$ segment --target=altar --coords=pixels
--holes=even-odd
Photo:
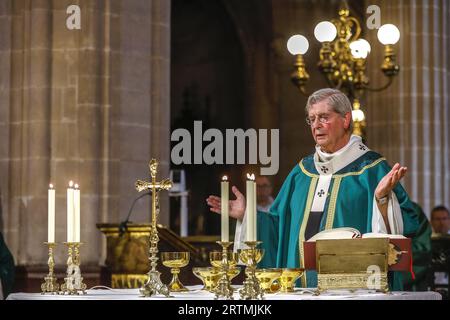
[[[141,297],[138,289],[115,289],[104,287],[94,287],[86,291],[85,295],[54,295],[35,293],[13,293],[8,296],[6,300],[164,300],[168,301],[175,300],[214,300],[215,295],[209,291],[203,290],[201,285],[196,286],[188,286],[189,292],[170,292],[171,297],[166,297],[159,295],[148,297]],[[302,288],[295,288],[294,292],[284,293],[264,294],[264,300],[442,300],[441,294],[432,291],[420,292],[414,292],[396,291],[387,293],[375,292],[368,290],[357,290],[353,292],[349,290],[331,290],[315,296],[315,288],[306,289]],[[240,301],[238,291],[242,286],[232,286],[236,289],[233,296],[234,301]]]

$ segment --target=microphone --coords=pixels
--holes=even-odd
[[[121,237],[127,230],[127,225],[133,209],[137,201],[145,196],[150,195],[151,195],[151,191],[147,192],[138,196],[133,202],[129,210],[127,217],[124,221],[119,224],[119,236]]]

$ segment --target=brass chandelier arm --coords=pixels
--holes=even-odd
[[[393,82],[393,76],[389,76],[388,78],[388,82],[384,85],[380,87],[376,88],[372,88],[368,86],[365,85],[363,88],[366,90],[373,92],[377,92],[382,91],[388,88]]]
[[[353,22],[353,24],[355,28],[355,34],[352,35],[350,39],[353,41],[359,38],[361,34],[362,30],[360,26],[360,24],[357,19],[351,16],[347,18],[349,19],[348,20]]]

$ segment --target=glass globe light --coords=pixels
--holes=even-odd
[[[334,40],[337,34],[337,30],[334,24],[328,21],[323,21],[319,23],[318,23],[315,28],[314,30],[314,34],[316,38],[319,42],[330,42]]]
[[[386,24],[382,26],[381,26],[378,31],[377,36],[380,42],[384,45],[393,45],[397,43],[399,41],[400,37],[400,32],[398,28],[395,25],[391,24]]]
[[[300,54],[302,55],[306,53],[309,47],[309,43],[306,37],[305,37],[301,35],[294,35],[289,38],[289,39],[287,43],[287,48],[289,52],[293,55],[297,55]]]
[[[351,53],[354,58],[361,58],[365,59],[367,57],[371,50],[371,46],[370,46],[369,42],[364,39],[359,39],[350,43],[350,47]]]
[[[352,110],[352,118],[354,122],[360,122],[365,120],[365,116],[363,111],[359,109],[355,109],[357,110]]]

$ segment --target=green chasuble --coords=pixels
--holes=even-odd
[[[320,175],[315,164],[314,155],[310,155],[300,161],[289,174],[273,204],[269,213],[258,211],[257,224],[258,240],[263,241],[262,246],[265,250],[265,255],[258,267],[265,268],[294,268],[303,266],[303,244],[305,240],[305,231]],[[365,153],[332,174],[328,189],[321,219],[319,231],[341,227],[353,227],[362,233],[377,232],[372,230],[372,223],[374,192],[379,182],[391,169],[386,160],[376,152],[366,151]],[[407,236],[415,233],[418,227],[417,214],[413,205],[404,189],[399,182],[393,191],[397,197],[403,221],[403,234]],[[301,286],[306,287],[317,287],[317,275],[315,271],[307,271],[301,279]],[[389,282],[391,290],[402,290],[401,272],[389,273]],[[362,143],[359,148],[367,148]]]
[[[412,239],[413,267],[415,277],[413,280],[411,274],[405,274],[403,279],[404,289],[410,291],[427,291],[430,285],[431,267],[432,256],[431,243],[431,238],[432,230],[431,225],[422,209],[418,204],[413,202],[414,207],[418,215],[419,227],[415,235]]]
[[[15,270],[14,261],[12,256],[4,241],[2,234],[0,232],[0,279],[2,286],[4,299],[12,290],[13,285]]]

